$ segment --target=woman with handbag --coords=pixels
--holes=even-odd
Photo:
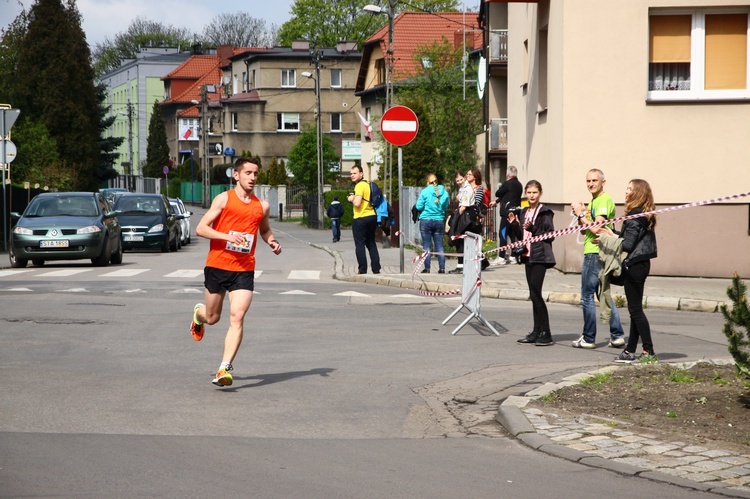
[[[628,342],[625,349],[614,361],[620,363],[631,363],[637,360],[635,353],[638,345],[639,337],[642,341],[643,356],[655,357],[649,322],[644,312],[642,304],[645,282],[650,272],[650,260],[657,257],[657,247],[655,234],[656,216],[652,215],[630,219],[623,222],[619,236],[622,240],[622,250],[629,255],[623,260],[621,274],[631,321]],[[647,181],[640,179],[633,179],[627,185],[625,197],[625,216],[654,211],[655,207],[652,191]],[[600,232],[600,236],[618,237],[613,231],[607,229]]]
[[[518,340],[518,344],[533,344],[537,346],[548,346],[553,344],[547,308],[542,293],[542,289],[547,268],[553,268],[556,263],[551,244],[554,238],[550,238],[513,248],[512,253],[515,257],[520,256],[521,263],[525,265],[526,278],[529,290],[533,313],[533,330],[524,337]],[[551,209],[541,204],[542,186],[537,180],[530,180],[525,187],[525,191],[529,206],[523,209],[518,218],[512,211],[508,216],[509,228],[514,231],[517,240],[526,240],[555,230],[553,221],[554,213]]]
[[[475,233],[481,235],[483,234],[483,227],[482,222],[483,216],[486,211],[486,207],[484,203],[486,191],[482,185],[482,175],[480,169],[474,168],[468,171],[466,175],[467,182],[471,185],[474,195],[474,205],[472,208],[472,224],[467,230]],[[488,258],[484,257],[481,261],[481,269],[484,270],[490,265]]]
[[[426,176],[427,186],[421,192],[416,204],[416,208],[419,212],[420,232],[424,249],[436,253],[439,265],[438,273],[445,274],[445,259],[443,243],[445,220],[445,215],[449,202],[449,195],[443,186],[438,184],[437,176],[431,173]],[[422,273],[430,273],[431,254],[428,254],[424,262],[424,268]]]
[[[470,223],[470,208],[475,204],[474,191],[464,175],[460,172],[456,172],[454,178],[456,183],[459,188],[457,195],[457,199],[459,207],[455,210],[450,219],[451,223],[449,232],[449,236],[453,237],[461,235],[466,231]],[[463,255],[464,247],[464,238],[451,239],[458,254],[458,262],[456,268],[448,272],[452,274],[462,274],[464,261]]]

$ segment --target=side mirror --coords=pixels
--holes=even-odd
[[[21,215],[20,213],[16,212],[11,212],[10,215],[12,219],[20,219]]]

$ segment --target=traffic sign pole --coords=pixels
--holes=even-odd
[[[387,142],[398,147],[398,192],[400,197],[403,185],[403,171],[402,146],[409,144],[417,136],[419,128],[419,120],[415,113],[408,107],[399,105],[389,108],[383,115],[381,119],[381,133]],[[407,206],[399,200],[399,223],[403,224],[408,217]],[[399,239],[400,253],[400,273],[404,274],[404,245]]]
[[[8,252],[7,243],[9,239],[8,234],[8,219],[9,215],[8,211],[6,179],[6,168],[9,164],[6,157],[7,153],[6,142],[6,137],[16,120],[20,114],[20,109],[14,109],[0,108],[0,141],[2,144],[0,152],[0,156],[2,168],[3,209],[3,251]]]

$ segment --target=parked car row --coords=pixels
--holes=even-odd
[[[31,201],[22,214],[11,212],[11,217],[17,221],[11,233],[9,252],[11,266],[15,268],[25,268],[30,260],[36,266],[43,266],[45,261],[62,260],[90,259],[93,265],[103,266],[122,263],[123,251],[132,249],[155,248],[163,252],[178,251],[182,245],[190,243],[190,213],[179,198],[169,199],[165,195],[121,192],[104,193],[78,192],[40,193]],[[106,196],[115,200],[112,205]]]

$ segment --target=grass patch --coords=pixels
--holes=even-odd
[[[730,381],[726,379],[725,379],[716,371],[714,371],[714,375],[712,378],[712,382],[717,385],[726,385],[730,383]]]
[[[581,380],[581,384],[589,388],[593,388],[595,389],[601,385],[610,381],[612,377],[613,372],[606,372],[604,373],[597,373],[590,377],[585,379]]]
[[[638,363],[641,364],[654,364],[658,363],[658,358],[655,356],[644,354],[639,358]]]
[[[668,378],[671,382],[681,383],[696,383],[699,381],[687,371],[682,369],[672,368],[669,373]]]
[[[671,418],[677,418],[677,413],[673,411],[667,411],[666,413],[666,417]]]

